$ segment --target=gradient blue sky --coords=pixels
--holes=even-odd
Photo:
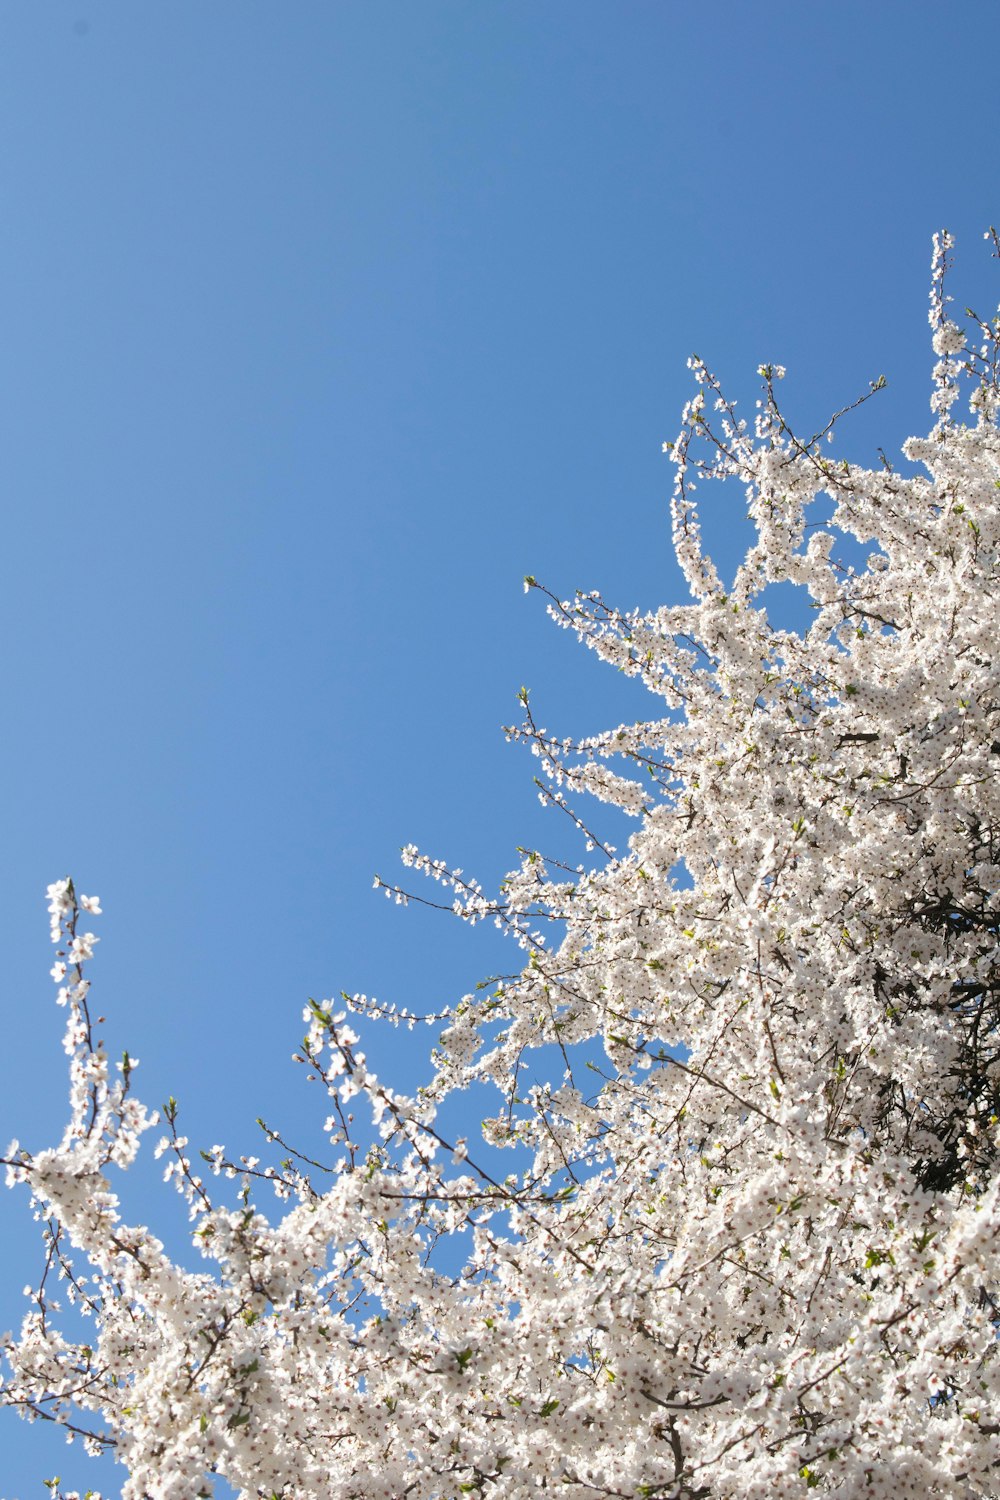
[[[3,1082],[0,1135],[49,1145],[63,1127],[64,1065],[50,979],[44,885],[66,872],[106,905],[94,978],[111,1048],[140,1056],[137,1091],[154,1104],[174,1093],[193,1143],[254,1150],[258,1113],[295,1130],[325,1113],[290,1062],[305,997],[361,989],[419,1010],[455,998],[511,956],[494,935],[376,898],[371,875],[395,875],[398,846],[411,840],[495,885],[520,844],[560,839],[533,799],[531,759],[502,741],[522,682],[548,726],[582,734],[647,713],[647,700],[549,625],[520,580],[529,570],[559,592],[594,586],[625,607],[679,598],[665,515],[672,471],[660,451],[690,390],[684,359],[695,348],[750,407],[761,360],[785,363],[788,406],[810,430],[884,371],[890,386],[845,432],[850,457],[869,459],[929,425],[928,269],[931,233],[944,223],[959,236],[958,300],[990,311],[1000,290],[981,232],[999,218],[997,96],[979,59],[995,58],[1000,37],[996,4],[905,1],[688,5],[676,0],[352,0],[0,3],[0,406],[2,765]],[[119,1484],[51,1434],[0,1415],[0,1493],[30,1500],[46,1475],[113,1493]],[[0,1328],[17,1324],[38,1257],[25,1194],[0,1196]],[[371,1050],[394,1081],[414,1083],[425,1032]],[[732,567],[743,509],[736,493],[705,525]],[[179,1203],[145,1183],[137,1212],[183,1227]]]

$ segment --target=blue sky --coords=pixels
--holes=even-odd
[[[812,430],[884,372],[890,385],[844,433],[849,457],[869,460],[929,425],[928,273],[931,232],[945,224],[958,236],[957,299],[989,312],[1000,294],[982,231],[999,217],[996,96],[975,67],[1000,41],[996,6],[900,1],[694,5],[652,0],[445,0],[20,4],[0,3],[0,383],[2,887],[4,1066],[0,1132],[41,1148],[61,1132],[65,1088],[58,1013],[52,1003],[44,885],[67,872],[106,906],[94,978],[111,1048],[141,1057],[136,1090],[155,1104],[174,1093],[193,1143],[253,1150],[258,1113],[294,1132],[325,1114],[290,1062],[305,996],[362,990],[420,1011],[454,999],[511,956],[491,933],[390,906],[370,889],[410,840],[495,885],[522,844],[559,839],[534,800],[531,759],[502,741],[523,682],[548,726],[581,734],[648,713],[648,701],[553,628],[520,582],[529,570],[559,593],[598,586],[620,606],[652,606],[681,596],[665,518],[672,471],[660,451],[690,390],[685,358],[696,349],[750,407],[761,360],[785,363],[788,409]],[[118,1488],[52,1435],[0,1418],[0,1492],[29,1500],[46,1476]],[[16,1326],[38,1259],[25,1195],[0,1197],[0,1327]],[[415,1082],[418,1034],[369,1049],[396,1083]],[[732,568],[743,510],[735,493],[705,524]],[[181,1206],[144,1184],[137,1211],[161,1224]]]

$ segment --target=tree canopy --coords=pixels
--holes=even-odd
[[[4,1403],[63,1424],[91,1453],[112,1449],[127,1471],[123,1500],[211,1495],[214,1473],[242,1495],[283,1500],[427,1500],[468,1495],[514,1500],[548,1490],[568,1500],[761,1500],[804,1493],[986,1500],[998,1487],[997,1235],[1000,1092],[1000,695],[995,658],[1000,563],[1000,320],[953,321],[945,288],[951,238],[935,238],[930,318],[934,349],[932,430],[871,470],[835,456],[837,417],[805,439],[792,432],[779,403],[781,367],[761,366],[762,399],[748,422],[701,360],[690,361],[697,388],[674,445],[673,539],[691,599],[650,613],[620,613],[596,594],[547,595],[552,618],[653,695],[651,717],[575,742],[548,733],[523,692],[524,721],[509,731],[539,757],[542,794],[576,823],[590,856],[578,866],[529,849],[496,896],[412,847],[403,857],[464,920],[497,922],[521,952],[513,968],[447,1010],[423,1087],[406,1097],[379,1080],[360,1051],[352,1011],[382,1012],[363,997],[309,1004],[300,1057],[329,1095],[329,1161],[306,1161],[272,1132],[277,1165],[231,1156],[220,1146],[192,1158],[172,1100],[158,1118],[136,1100],[129,1056],[114,1069],[92,1028],[89,976],[99,904],[62,879],[48,888],[59,1002],[67,1012],[71,1118],[58,1147],[33,1155],[13,1143],[6,1155],[8,1181],[27,1184],[46,1223],[45,1270],[18,1337],[7,1338]],[[127,1167],[159,1117],[168,1174],[186,1200],[204,1271],[184,1271],[147,1227],[124,1222],[109,1169]],[[723,580],[701,544],[697,490],[721,480],[745,492],[755,540],[732,581]],[[476,1142],[449,1138],[441,1106],[470,1085],[487,1085],[497,1104]],[[624,853],[593,834],[578,793],[600,798],[635,821]],[[774,620],[766,591],[791,583],[810,610],[802,630]],[[51,1307],[57,1280],[87,1323],[85,1338]],[[956,413],[963,386],[971,397],[971,422]],[[369,1105],[369,1132],[351,1117]]]

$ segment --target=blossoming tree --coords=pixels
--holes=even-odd
[[[92,1030],[89,994],[95,903],[61,880],[48,891],[71,1073],[71,1118],[59,1146],[37,1155],[8,1148],[8,1180],[26,1183],[46,1222],[45,1272],[18,1337],[6,1339],[5,1403],[65,1425],[92,1452],[112,1449],[127,1472],[124,1500],[211,1495],[213,1474],[244,1496],[329,1500],[535,1495],[733,1500],[818,1494],[985,1499],[1000,1492],[997,1239],[1000,1090],[1000,686],[994,659],[1000,579],[1000,322],[951,321],[944,289],[949,237],[934,243],[934,430],[904,447],[909,470],[866,470],[832,456],[833,425],[804,441],[785,424],[769,365],[755,422],[744,422],[703,363],[675,445],[674,541],[692,601],[645,615],[621,615],[593,594],[549,601],[555,620],[653,693],[651,718],[578,743],[554,738],[536,723],[525,693],[521,728],[544,769],[543,794],[578,823],[595,857],[577,869],[529,850],[496,897],[410,848],[404,855],[466,920],[494,919],[524,951],[513,972],[447,1012],[424,1088],[404,1098],[370,1072],[348,1020],[369,1003],[310,1004],[300,1056],[329,1094],[331,1161],[263,1166],[216,1148],[192,1162],[171,1101],[165,1110],[167,1170],[187,1200],[204,1272],[181,1269],[147,1227],[124,1223],[108,1169],[129,1167],[153,1117],[134,1099],[129,1057],[114,1072]],[[732,479],[745,490],[757,539],[728,584],[701,547],[694,490],[701,480]],[[447,1138],[439,1107],[470,1083],[489,1085],[498,1104],[476,1147]],[[586,791],[632,816],[636,827],[621,857],[588,832],[574,794]],[[779,580],[799,586],[813,606],[809,627],[796,633],[769,620],[765,590]],[[61,1328],[50,1301],[58,1277],[86,1323]],[[443,1239],[468,1246],[458,1268],[434,1254]],[[351,1111],[368,1101],[372,1131],[355,1139]],[[967,376],[974,421],[954,415]],[[808,520],[815,501],[833,512],[825,529]]]

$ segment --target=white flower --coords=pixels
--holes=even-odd
[[[78,965],[90,959],[93,955],[94,946],[99,942],[99,938],[91,932],[76,935],[69,948],[68,957],[70,963]]]
[[[960,352],[964,348],[965,340],[962,330],[953,322],[947,320],[935,333],[932,340],[932,347],[936,355],[947,356]]]

